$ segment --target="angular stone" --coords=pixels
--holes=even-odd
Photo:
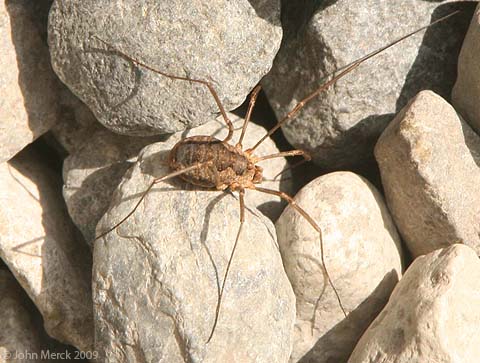
[[[0,125],[0,163],[8,160],[27,145],[47,131],[53,126],[58,119],[60,110],[57,100],[58,91],[61,85],[51,68],[48,51],[45,39],[45,31],[41,30],[50,4],[45,1],[12,0],[0,2],[0,107],[2,118]]]
[[[92,305],[90,281],[91,271],[91,260],[87,247],[77,242],[74,237],[74,227],[69,218],[61,194],[61,180],[50,168],[49,164],[44,160],[31,148],[26,148],[8,163],[0,164],[0,255],[42,314],[46,331],[54,338],[83,350],[91,350],[93,343]]]
[[[108,361],[149,362],[286,362],[291,352],[292,332],[295,315],[295,299],[283,267],[272,223],[247,202],[245,221],[233,259],[224,292],[216,329],[210,342],[206,344],[214,322],[219,291],[238,230],[240,213],[238,199],[229,193],[199,190],[175,179],[171,179],[157,184],[146,197],[134,214],[115,230],[95,242],[93,283],[96,332],[96,348]],[[97,226],[98,235],[125,217],[132,209],[153,178],[168,174],[162,143],[157,143],[144,148],[137,162],[128,172],[114,195],[110,209]]]
[[[280,0],[199,1],[142,1],[126,0],[103,3],[93,0],[78,1],[62,0],[53,4],[49,19],[49,42],[53,67],[64,83],[90,107],[100,122],[115,132],[133,135],[148,135],[174,132],[197,126],[210,120],[219,110],[212,96],[204,85],[170,79],[134,64],[122,55],[115,48],[163,72],[173,75],[210,81],[214,86],[225,108],[230,110],[240,105],[254,85],[268,72],[280,44],[282,32],[280,24]],[[111,46],[104,45],[98,38],[108,42]]]
[[[381,136],[375,148],[375,155],[380,168],[381,176],[387,202],[400,233],[413,256],[417,256],[459,242],[466,243],[480,254],[480,195],[478,191],[480,183],[480,139],[445,100],[431,91],[422,91],[400,112]]]
[[[381,195],[366,179],[349,172],[336,172],[321,176],[308,184],[296,195],[295,200],[316,222],[322,230],[325,262],[329,274],[349,315],[345,319],[333,290],[327,281],[322,267],[321,246],[318,234],[306,220],[291,207],[287,207],[276,224],[278,239],[285,268],[296,295],[297,318],[295,327],[294,346],[290,362],[346,362],[360,336],[385,305],[392,290],[402,274],[402,252],[398,234]]]
[[[419,363],[423,362],[452,363],[475,362],[480,355],[480,337],[477,332],[480,322],[480,263],[476,253],[469,247],[457,244],[417,258],[408,269],[394,290],[386,307],[370,326],[358,343],[348,362],[353,363],[381,362],[386,363]]]
[[[382,131],[397,112],[419,91],[426,88],[433,89],[445,96],[449,95],[453,84],[457,57],[471,12],[464,11],[450,19],[404,41],[365,63],[318,96],[281,129],[292,146],[309,151],[318,165],[332,169],[355,166],[373,159],[373,147]],[[298,102],[321,85],[326,75],[414,30],[459,8],[469,10],[469,4],[448,4],[429,1],[405,0],[370,0],[357,2],[340,0],[321,4],[316,12],[308,17],[309,8],[285,13],[286,18],[296,17],[293,22],[299,29],[287,29],[285,38],[272,70],[261,83],[278,118],[283,117]],[[307,12],[307,18],[298,14]],[[292,20],[288,24],[292,28]]]
[[[452,104],[458,112],[462,114],[476,132],[480,134],[480,104],[478,101],[480,97],[480,66],[478,60],[480,56],[480,4],[476,9],[462,47],[458,61],[458,69],[456,82],[452,92]]]

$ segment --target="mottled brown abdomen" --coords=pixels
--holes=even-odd
[[[255,165],[249,160],[249,156],[241,150],[234,147],[215,138],[207,136],[194,136],[180,141],[172,149],[169,156],[169,162],[170,168],[174,171],[181,170],[187,167],[201,163],[212,162],[210,164],[180,175],[181,178],[190,183],[196,185],[209,188],[215,188],[221,190],[228,188],[235,189],[237,184],[246,186],[249,183],[258,183],[261,179],[261,168]]]

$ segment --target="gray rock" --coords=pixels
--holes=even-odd
[[[64,181],[63,195],[70,215],[73,221],[82,233],[85,239],[90,246],[95,236],[95,228],[99,220],[107,210],[113,193],[126,171],[135,161],[138,154],[143,147],[161,139],[163,137],[132,137],[115,134],[105,129],[97,131],[82,143],[74,153],[65,159],[63,167]]]
[[[92,0],[83,1],[63,0],[54,2],[49,16],[49,41],[53,67],[64,83],[90,107],[100,122],[115,132],[133,135],[148,135],[173,132],[200,125],[211,119],[219,110],[207,88],[203,85],[182,81],[175,81],[136,65],[126,59],[114,47],[150,66],[169,74],[211,81],[227,111],[237,107],[263,75],[267,73],[280,44],[281,36],[279,0],[197,1],[147,1],[119,0],[102,3]],[[105,46],[96,36],[109,43],[113,47]]]
[[[290,354],[295,313],[295,299],[284,270],[271,222],[247,203],[246,219],[233,260],[225,289],[217,327],[210,343],[206,345],[214,320],[219,290],[239,226],[239,202],[232,194],[188,188],[175,178],[157,185],[148,195],[136,212],[114,231],[95,242],[93,283],[96,332],[96,348],[107,361],[138,362],[287,362]],[[114,195],[111,208],[98,224],[97,231],[98,235],[123,218],[134,206],[153,178],[169,173],[164,161],[166,155],[160,142],[144,148],[137,162],[128,172]]]
[[[287,207],[276,224],[278,239],[284,265],[296,295],[297,318],[295,327],[294,346],[290,362],[346,362],[360,336],[385,305],[392,290],[402,274],[402,253],[398,234],[381,195],[368,181],[350,172],[335,172],[318,178],[308,184],[296,195],[295,200],[317,223],[322,230],[326,266],[344,306],[349,313],[345,319],[331,286],[327,282],[321,263],[321,248],[318,234],[304,218],[291,207]]]
[[[412,254],[417,256],[461,241],[480,253],[480,195],[478,191],[480,183],[480,139],[447,102],[431,91],[423,91],[418,94],[395,118],[379,139],[375,149],[375,155],[379,165],[387,202],[400,233]]]
[[[29,148],[24,150],[8,163],[0,164],[0,186],[2,201],[0,205],[0,255],[43,315],[45,329],[52,337],[86,351],[91,350],[93,343],[92,303],[90,282],[91,270],[91,258],[85,245],[75,242],[73,225],[69,219],[61,194],[61,180],[50,168],[50,164],[37,155],[34,149]]]
[[[60,110],[57,101],[58,90],[61,85],[51,68],[49,60],[48,51],[42,28],[43,22],[42,18],[48,10],[48,4],[44,1],[36,1],[15,0],[0,2],[0,108],[2,116],[0,128],[0,163],[8,160],[27,145],[47,131],[58,119]]]
[[[480,337],[477,332],[480,321],[480,263],[475,251],[464,245],[454,245],[417,258],[409,268],[394,290],[386,307],[370,326],[358,343],[348,362],[353,363],[381,362],[386,363],[419,363],[424,362],[453,363],[476,362],[480,354]]]
[[[45,137],[52,136],[62,148],[62,153],[71,154],[87,140],[98,130],[104,129],[97,121],[95,117],[88,107],[83,103],[65,87],[60,92],[60,102],[62,110],[62,116],[61,120],[51,128],[50,132]]]
[[[480,54],[480,20],[479,16],[480,10],[480,6],[478,6],[473,17],[468,31],[466,35],[458,61],[458,69],[456,82],[452,92],[452,103],[458,112],[462,114],[476,132],[480,134],[480,105],[478,101],[480,97],[480,75],[478,61]]]
[[[282,128],[291,145],[311,152],[317,164],[327,168],[337,169],[359,164],[373,159],[373,148],[378,136],[397,112],[420,90],[430,88],[445,96],[449,95],[454,79],[456,58],[464,33],[463,25],[468,19],[468,10],[430,29],[424,35],[420,34],[406,40],[365,63],[324,92],[309,104],[291,121]],[[335,70],[448,13],[461,5],[452,4],[439,6],[438,2],[412,0],[384,1],[374,0],[355,2],[346,0],[325,3],[309,18],[298,16],[299,11],[292,11],[290,15],[298,17],[293,23],[301,28],[294,31],[287,29],[285,38],[272,70],[262,82],[271,105],[280,119],[298,102],[321,85],[325,76]],[[292,27],[291,21],[286,24]]]

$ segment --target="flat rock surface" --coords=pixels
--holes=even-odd
[[[458,70],[456,82],[452,92],[452,103],[458,112],[462,114],[472,127],[480,134],[480,104],[478,101],[480,98],[480,75],[478,59],[480,56],[480,6],[477,6],[464,41],[462,47],[458,61]]]
[[[426,88],[432,89],[444,96],[449,96],[455,77],[456,61],[471,12],[465,11],[452,18],[400,43],[365,63],[318,96],[281,129],[292,146],[310,151],[318,165],[332,169],[347,167],[373,159],[373,147],[382,131],[397,112],[419,91]],[[357,2],[339,0],[322,3],[312,15],[299,17],[299,13],[308,12],[304,9],[294,9],[285,15],[289,28],[294,24],[299,28],[295,31],[286,28],[286,37],[276,58],[272,70],[261,83],[278,118],[283,117],[298,102],[321,85],[326,75],[414,30],[459,8],[464,10],[472,8],[465,4],[440,4],[436,1],[404,0],[370,0]]]
[[[322,230],[325,264],[348,315],[344,317],[332,288],[327,282],[322,266],[320,238],[318,234],[305,219],[291,207],[287,207],[276,224],[279,243],[284,265],[296,295],[297,317],[295,326],[294,347],[290,362],[314,363],[346,362],[360,336],[385,305],[392,290],[402,274],[402,256],[399,236],[380,193],[367,181],[358,175],[348,172],[337,172],[321,176],[308,184],[294,197],[299,206],[305,209]]]
[[[133,135],[148,135],[174,132],[205,123],[219,110],[212,96],[204,85],[181,81],[174,81],[137,65],[125,58],[119,51],[136,58],[148,65],[168,74],[211,81],[226,109],[230,110],[240,105],[250,91],[269,70],[280,44],[282,33],[280,22],[280,0],[198,1],[149,1],[119,0],[103,3],[93,0],[80,1],[62,0],[53,4],[49,19],[49,43],[53,66],[62,81],[90,107],[100,122],[115,132]],[[96,37],[100,38],[112,46],[106,45]]]
[[[480,354],[480,338],[477,331],[480,321],[480,263],[476,253],[469,247],[457,244],[417,258],[408,269],[394,290],[386,307],[370,326],[358,343],[348,362],[353,363],[381,362],[386,363],[421,363],[426,362],[453,363],[476,362]]]
[[[232,194],[213,191],[193,190],[175,178],[157,184],[146,197],[134,214],[115,230],[95,242],[93,283],[96,331],[96,349],[110,361],[149,362],[287,362],[291,351],[293,325],[295,317],[295,299],[283,267],[272,223],[247,202],[246,219],[231,266],[224,292],[216,329],[210,342],[206,344],[214,322],[219,291],[239,226],[239,201]],[[137,162],[128,172],[114,195],[111,208],[97,226],[98,235],[125,217],[132,209],[153,179],[168,173],[167,167],[163,165],[166,155],[160,142],[144,148]]]
[[[431,91],[423,91],[418,94],[396,117],[382,135],[375,149],[375,155],[379,165],[387,202],[399,231],[412,254],[416,256],[462,241],[480,254],[480,139],[445,100]]]
[[[0,2],[0,107],[2,119],[0,123],[0,163],[8,160],[27,145],[44,133],[57,122],[60,110],[57,101],[58,90],[61,85],[51,68],[50,64],[45,31],[42,27],[46,20],[49,4],[45,0],[37,1],[14,0]]]
[[[47,162],[39,157],[33,148],[24,150],[8,163],[0,164],[0,255],[42,314],[46,331],[61,342],[67,343],[83,350],[91,350],[93,343],[92,303],[90,290],[91,260],[86,247],[75,240],[74,227],[69,218],[61,194],[61,183],[59,179],[49,167]]]

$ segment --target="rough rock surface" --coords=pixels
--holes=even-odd
[[[56,98],[60,83],[51,68],[49,58],[45,32],[42,28],[48,9],[48,2],[43,0],[37,1],[14,0],[0,2],[0,108],[1,112],[0,133],[0,162],[8,160],[28,144],[47,131],[58,120],[59,108]]]
[[[478,191],[480,183],[480,139],[447,102],[431,91],[423,91],[418,94],[396,117],[381,136],[375,149],[375,155],[379,165],[387,202],[400,233],[412,254],[416,256],[459,242],[467,244],[480,254],[480,195]]]
[[[480,68],[478,60],[480,56],[480,4],[475,11],[474,16],[471,22],[462,47],[458,61],[458,72],[456,82],[452,92],[452,103],[457,111],[462,114],[472,127],[480,134],[480,104],[478,101],[480,98]]]
[[[78,1],[62,0],[54,2],[49,19],[49,41],[53,67],[64,83],[90,107],[100,122],[115,132],[133,135],[149,135],[163,133],[170,133],[203,124],[219,111],[206,86],[183,81],[175,81],[136,65],[120,54],[115,48],[163,72],[174,75],[211,81],[227,111],[237,107],[253,87],[269,70],[280,44],[282,32],[280,24],[280,0],[198,1],[149,1],[119,0],[103,3],[93,0]],[[107,47],[97,36],[111,45]]]
[[[232,263],[224,293],[217,327],[210,343],[206,345],[214,320],[219,290],[239,226],[239,204],[237,198],[228,193],[194,190],[176,179],[170,179],[155,186],[134,214],[115,230],[95,242],[93,283],[96,332],[96,349],[110,361],[123,360],[131,362],[248,362],[287,362],[291,349],[293,324],[295,317],[295,299],[283,267],[272,223],[247,203],[246,219]],[[163,163],[167,154],[162,151],[162,142],[145,147],[137,162],[128,172],[114,195],[111,208],[96,228],[98,235],[123,218],[131,210],[154,177],[165,175],[169,171]]]
[[[68,154],[74,153],[76,149],[93,135],[98,130],[104,129],[97,121],[95,117],[88,107],[83,103],[65,87],[61,89],[59,102],[62,108],[62,117],[57,124],[52,127],[48,136],[53,136],[58,144],[60,144],[64,152]]]
[[[137,155],[141,148],[159,139],[160,137],[141,138],[117,135],[105,130],[96,133],[90,138],[73,154],[64,161],[64,195],[71,217],[83,234],[88,244],[93,241],[95,234],[95,228],[97,223],[108,208],[113,192],[118,185],[125,172],[136,159]],[[181,138],[197,135],[212,135],[222,140],[227,134],[227,128],[220,117],[200,127],[172,135],[162,144],[161,149],[166,152],[172,148]],[[289,172],[282,174],[282,182],[273,178],[287,166],[286,158],[276,158],[261,163],[264,169],[265,182],[261,185],[267,188],[291,192],[292,184]],[[277,219],[285,205],[279,197],[253,191],[246,191],[246,200],[256,207],[273,220]],[[252,147],[266,131],[252,122],[248,127],[243,144],[245,148]],[[272,140],[268,138],[258,147],[258,155],[273,154],[279,152]],[[237,143],[244,120],[232,114],[228,114],[235,128],[232,144]]]
[[[480,354],[480,337],[477,332],[480,321],[480,313],[478,309],[480,302],[480,263],[476,253],[469,247],[457,244],[416,259],[395,288],[387,305],[361,338],[348,362],[353,363],[381,362],[386,363],[419,363],[424,362],[453,363],[476,362]]]
[[[113,193],[126,171],[135,161],[138,154],[143,147],[161,139],[161,137],[132,137],[115,134],[105,129],[97,131],[91,136],[71,155],[65,159],[63,167],[64,181],[63,195],[67,205],[69,213],[73,221],[80,230],[90,246],[95,236],[95,228],[99,220],[107,210]]]
[[[19,354],[25,354],[26,352],[39,354],[44,347],[41,331],[35,325],[31,318],[30,313],[24,305],[24,294],[9,271],[0,267],[0,332],[0,362],[22,363],[28,360],[18,359],[23,357]],[[46,360],[36,359],[32,359],[27,362],[38,363]]]
[[[327,168],[339,169],[373,159],[373,147],[379,135],[393,117],[418,91],[427,88],[432,89],[445,96],[449,95],[454,81],[457,57],[468,21],[469,11],[465,11],[447,21],[404,41],[365,63],[317,97],[283,128],[283,132],[292,145],[311,152],[317,164]],[[298,102],[321,85],[324,77],[335,70],[444,15],[459,7],[468,8],[466,4],[440,4],[436,1],[402,0],[370,0],[357,2],[340,0],[324,2],[311,18],[295,20],[297,24],[303,20],[306,24],[295,31],[288,30],[272,70],[262,82],[272,106],[278,117],[282,117]],[[292,16],[298,16],[298,11],[291,11]]]
[[[50,170],[47,162],[36,155],[34,150],[29,148],[24,150],[8,163],[0,164],[0,255],[42,314],[46,331],[54,338],[83,350],[91,350],[93,341],[92,303],[90,290],[91,262],[87,247],[75,242],[73,225],[69,219],[61,194],[61,183],[58,177]]]
[[[321,248],[318,234],[302,216],[290,207],[286,208],[276,224],[279,244],[285,267],[296,296],[297,318],[295,327],[294,346],[290,362],[346,362],[360,336],[385,305],[392,290],[402,274],[402,256],[399,236],[380,193],[366,179],[349,172],[335,172],[318,178],[308,184],[296,195],[295,200],[315,220],[322,230],[326,266],[344,306],[349,313],[345,319],[332,289],[326,280],[321,262]]]

